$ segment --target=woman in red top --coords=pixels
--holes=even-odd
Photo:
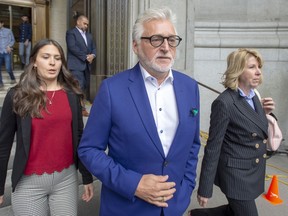
[[[0,206],[3,202],[5,182],[7,171],[7,167],[14,138],[16,131],[17,143],[12,175],[12,207],[14,215],[48,215],[49,211],[53,215],[77,215],[78,186],[77,171],[78,166],[82,176],[84,188],[83,200],[88,202],[93,196],[93,177],[78,159],[76,150],[83,131],[83,122],[80,102],[83,96],[78,84],[67,69],[63,49],[55,40],[43,39],[38,42],[32,50],[29,63],[16,86],[10,90],[5,98],[1,114],[0,129]]]

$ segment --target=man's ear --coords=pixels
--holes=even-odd
[[[134,40],[133,41],[133,45],[132,43],[133,47],[132,48],[135,54],[137,55],[138,53],[138,48],[139,44]]]

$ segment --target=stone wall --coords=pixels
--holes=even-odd
[[[279,0],[273,3],[265,0],[246,0],[242,1],[232,0],[228,1],[222,0],[217,1],[207,0],[195,0],[195,34],[194,73],[194,77],[200,82],[221,92],[225,88],[220,84],[222,75],[226,68],[226,58],[228,54],[238,48],[243,47],[255,48],[261,53],[264,59],[264,65],[263,70],[264,80],[263,84],[259,87],[260,92],[263,97],[273,97],[276,103],[276,108],[275,113],[279,120],[279,124],[283,132],[284,137],[287,141],[288,121],[286,113],[288,108],[287,97],[283,94],[285,86],[288,82],[288,2],[285,0]],[[216,98],[218,94],[211,91],[204,87],[200,87],[201,95],[201,130],[208,131],[209,125],[209,119],[211,103]]]

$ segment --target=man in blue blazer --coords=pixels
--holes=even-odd
[[[84,164],[102,183],[100,215],[105,216],[117,215],[124,216],[182,216],[189,204],[192,192],[195,186],[196,169],[200,144],[199,135],[199,93],[196,81],[186,75],[171,69],[176,55],[176,48],[180,43],[182,39],[176,35],[176,30],[174,26],[174,16],[169,8],[163,9],[149,9],[138,18],[133,29],[133,50],[139,59],[139,63],[132,68],[103,81],[93,104],[78,151],[80,158]]]
[[[66,31],[67,55],[67,64],[68,68],[74,76],[78,81],[83,92],[86,96],[86,100],[90,100],[90,78],[91,64],[96,56],[96,46],[94,42],[91,34],[87,32],[89,21],[87,17],[83,15],[81,15],[77,18],[76,25],[73,29]],[[88,113],[85,108],[83,103],[83,112],[82,112],[84,116],[88,116]]]

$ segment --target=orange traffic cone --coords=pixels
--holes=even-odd
[[[263,195],[262,196],[271,203],[275,205],[280,204],[284,201],[282,200],[281,200],[279,196],[278,185],[278,179],[276,175],[274,175],[272,179],[272,181],[268,190],[268,193]]]

